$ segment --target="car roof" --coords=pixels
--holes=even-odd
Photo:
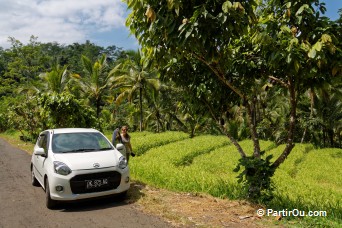
[[[54,133],[52,134],[68,133],[74,133],[91,132],[99,132],[98,130],[90,128],[60,128],[56,129],[50,129],[49,131]]]

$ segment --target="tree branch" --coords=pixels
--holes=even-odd
[[[246,98],[242,92],[234,86],[225,78],[223,73],[221,72],[215,67],[211,64],[206,61],[203,57],[193,52],[191,54],[195,56],[196,60],[197,59],[209,67],[212,71],[218,78],[221,82],[222,82],[239,96],[240,98],[245,99],[247,99]]]
[[[281,80],[273,76],[269,76],[269,78],[275,81],[281,85],[286,88],[290,88],[288,87],[290,86]]]
[[[193,52],[191,54],[193,55],[200,61],[209,67],[212,71],[218,78],[223,83],[234,92],[246,103],[246,107],[248,111],[249,127],[250,125],[251,136],[253,141],[254,147],[254,153],[253,153],[256,158],[260,158],[260,146],[257,133],[256,131],[256,127],[253,123],[252,118],[252,113],[250,105],[248,103],[247,97],[238,89],[234,86],[225,78],[223,73],[218,69],[214,66],[208,62],[201,56]],[[237,141],[230,135],[226,132],[224,128],[220,125],[220,126],[222,133],[226,134],[227,136],[235,146],[242,157],[245,158],[246,156],[245,152],[243,150]]]
[[[246,158],[246,154],[243,150],[239,143],[228,133],[224,127],[220,124],[218,119],[217,119],[211,106],[205,99],[202,99],[203,102],[209,110],[210,113],[212,117],[216,122],[219,127],[219,131],[220,130],[222,134],[225,134],[237,149],[242,158]]]

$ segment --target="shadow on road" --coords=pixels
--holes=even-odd
[[[58,210],[61,212],[68,212],[89,211],[100,210],[108,208],[124,206],[125,205],[133,204],[145,195],[141,192],[146,186],[145,184],[137,181],[132,182],[127,194],[125,197],[119,196],[109,196],[97,198],[81,200],[69,202],[62,202],[58,204],[54,210]]]

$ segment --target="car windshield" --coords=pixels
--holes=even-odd
[[[66,133],[54,134],[52,138],[52,149],[54,153],[66,153],[87,152],[98,151],[109,150],[113,149],[113,148],[106,138],[101,134],[97,132],[80,132],[78,133]]]

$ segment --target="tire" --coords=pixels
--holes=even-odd
[[[115,199],[119,201],[120,202],[121,201],[125,201],[123,200],[127,199],[127,195],[128,191],[125,191],[121,193],[115,195]]]
[[[57,205],[57,201],[56,201],[52,199],[51,200],[50,191],[49,182],[47,178],[46,179],[45,184],[46,200],[46,207],[49,209],[54,209],[56,206]]]
[[[32,165],[31,168],[31,183],[32,185],[38,187],[36,186],[40,186],[39,182],[38,181],[35,176]]]

